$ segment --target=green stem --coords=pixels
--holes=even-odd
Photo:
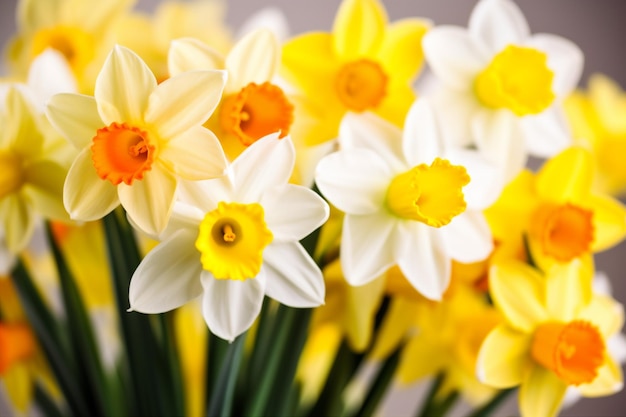
[[[445,376],[443,373],[439,373],[432,382],[429,390],[423,402],[421,407],[416,414],[416,416],[421,417],[430,417],[433,407],[434,409],[435,397],[443,383]]]
[[[233,400],[237,378],[242,358],[244,343],[246,334],[244,333],[235,339],[235,341],[229,345],[216,382],[215,386],[211,395],[207,412],[207,416],[212,417],[226,417],[232,415]]]

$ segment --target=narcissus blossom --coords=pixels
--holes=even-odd
[[[523,263],[507,263],[493,266],[490,277],[490,294],[496,306],[504,316],[505,322],[491,331],[481,346],[477,363],[477,374],[481,381],[497,388],[507,388],[520,385],[519,405],[522,416],[556,416],[568,386],[575,386],[583,396],[595,397],[613,394],[623,387],[622,370],[607,348],[607,341],[622,328],[624,317],[623,307],[609,296],[592,294],[590,271],[578,262],[563,265],[554,265],[544,276],[537,270]]]
[[[193,71],[172,78],[158,85],[154,75],[137,55],[124,47],[116,46],[107,59],[96,81],[95,97],[72,94],[55,95],[48,105],[47,114],[54,126],[80,150],[67,176],[63,192],[64,205],[74,220],[89,221],[101,218],[121,203],[134,223],[147,233],[156,234],[162,231],[170,214],[179,177],[194,180],[208,179],[223,175],[226,162],[222,148],[214,134],[202,126],[219,102],[225,81],[224,71]]]
[[[315,182],[329,202],[345,213],[341,246],[341,261],[346,280],[353,285],[362,285],[378,277],[393,265],[398,265],[406,277],[417,290],[430,299],[440,299],[449,282],[451,261],[473,262],[487,257],[492,249],[491,236],[485,219],[476,208],[488,205],[495,196],[488,181],[483,182],[489,169],[473,155],[443,151],[434,115],[428,103],[419,99],[410,111],[403,131],[372,114],[346,116],[341,126],[340,135],[341,150],[325,157],[318,165]]]
[[[322,224],[328,218],[328,205],[310,189],[287,183],[294,165],[295,153],[290,136],[280,139],[276,133],[259,140],[245,150],[230,166],[226,177],[195,183],[186,183],[169,226],[160,237],[163,241],[145,257],[132,277],[129,294],[131,310],[148,313],[158,313],[174,309],[201,295],[203,314],[209,329],[218,336],[231,341],[250,327],[260,311],[265,294],[286,305],[296,307],[314,307],[324,303],[324,281],[319,268],[298,242]]]
[[[563,149],[571,142],[565,127],[561,106],[562,101],[575,87],[582,72],[583,54],[572,42],[554,35],[542,34],[531,35],[527,22],[518,7],[511,0],[480,0],[472,12],[467,29],[454,26],[438,26],[425,35],[423,45],[427,62],[442,86],[436,100],[447,120],[444,133],[456,143],[467,145],[473,144],[492,161],[501,167],[505,180],[512,178],[524,165],[528,154],[548,158]]]

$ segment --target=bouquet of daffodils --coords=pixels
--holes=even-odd
[[[224,22],[224,5],[215,1],[163,2],[150,14],[133,11],[133,0],[18,0],[17,32],[5,46],[5,74],[0,86],[0,412],[11,415],[138,416],[320,415],[357,416],[388,413],[383,403],[392,387],[428,381],[418,404],[395,409],[415,416],[443,416],[454,410],[473,416],[489,416],[513,392],[522,417],[553,416],[580,397],[611,396],[623,387],[621,363],[626,357],[623,306],[611,297],[608,278],[594,269],[594,254],[619,243],[626,235],[626,208],[615,197],[625,191],[626,97],[616,82],[599,75],[592,77],[588,92],[577,91],[584,55],[574,43],[553,34],[533,34],[513,0],[477,0],[466,27],[438,26],[425,18],[409,17],[390,23],[381,0],[342,0],[330,31],[290,35],[281,13],[268,9],[249,21],[237,36]],[[536,157],[537,170],[526,169],[529,156]]]

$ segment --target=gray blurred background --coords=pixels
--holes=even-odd
[[[585,53],[585,69],[580,85],[586,86],[588,76],[595,72],[601,72],[616,80],[622,87],[626,86],[626,60],[625,45],[621,42],[626,42],[626,0],[516,0],[530,24],[532,33],[541,32],[558,34],[575,42]],[[287,17],[292,34],[313,30],[330,30],[339,0],[228,0],[227,5],[227,21],[235,28],[239,27],[247,17],[264,7],[275,6],[281,9]],[[436,24],[449,24],[466,25],[475,0],[383,0],[391,20],[412,16],[428,17]],[[615,298],[622,303],[626,303],[626,243],[596,256],[598,270],[605,271],[609,276],[613,285]],[[626,391],[613,396],[597,399],[584,399],[571,408],[562,411],[562,416],[626,416]],[[414,415],[417,397],[414,391],[403,390],[387,400],[385,407],[385,415],[402,416]],[[14,19],[16,0],[0,0],[0,43],[4,43],[15,30]],[[516,414],[515,399],[511,399],[498,415],[510,416]],[[159,0],[139,0],[139,7],[145,10],[152,10]]]

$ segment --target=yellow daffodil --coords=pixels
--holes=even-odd
[[[207,45],[222,54],[226,53],[232,47],[233,41],[231,31],[225,22],[226,6],[224,1],[216,0],[194,0],[190,1],[166,1],[160,2],[152,14],[141,12],[126,13],[115,28],[116,32],[116,42],[134,51],[143,59],[155,74],[160,83],[173,74],[168,71],[168,53],[171,40],[186,37],[191,37]]]
[[[578,261],[563,265],[555,265],[543,276],[535,269],[523,263],[500,264],[493,267],[490,280],[490,292],[495,305],[502,313],[506,321],[491,331],[480,348],[477,365],[477,373],[480,381],[497,388],[507,388],[520,385],[519,405],[522,416],[554,416],[558,411],[568,386],[575,386],[583,396],[597,397],[612,394],[620,390],[623,384],[622,371],[607,348],[607,340],[621,329],[624,315],[622,306],[610,297],[591,294],[590,280],[583,276],[588,273]]]
[[[196,39],[189,38],[176,40],[171,45],[169,62],[170,74],[175,75],[185,71],[224,68],[228,74],[228,80],[224,90],[224,95],[220,105],[206,126],[216,133],[222,144],[229,159],[233,160],[248,146],[266,135],[277,132],[283,137],[289,133],[293,118],[293,107],[282,89],[274,81],[280,59],[280,47],[274,34],[269,29],[259,29],[239,40],[225,58]]]
[[[574,137],[580,145],[591,149],[595,164],[596,175],[594,179],[594,186],[597,191],[617,195],[623,195],[626,191],[626,170],[622,161],[622,157],[626,152],[626,95],[622,89],[616,82],[605,76],[596,73],[589,78],[587,92],[580,90],[570,95],[564,104],[568,120],[572,128]]]
[[[325,157],[318,164],[316,176],[317,185],[326,198],[340,210],[346,213],[343,225],[340,257],[345,278],[352,285],[362,285],[378,277],[394,265],[398,265],[406,277],[416,289],[428,298],[439,299],[449,284],[451,260],[471,262],[486,258],[492,249],[492,242],[486,221],[478,209],[491,203],[492,189],[487,182],[480,181],[480,171],[488,172],[472,155],[444,153],[435,118],[427,101],[423,99],[417,101],[408,114],[404,131],[374,115],[347,115],[343,120],[340,133],[341,150]],[[446,157],[460,163],[453,165]],[[469,186],[471,174],[475,181]]]
[[[131,310],[147,313],[157,313],[174,309],[201,295],[204,318],[210,330],[218,336],[231,341],[250,327],[259,313],[265,295],[292,307],[313,307],[323,304],[325,290],[321,271],[298,242],[322,224],[328,218],[328,205],[316,194],[307,188],[287,183],[294,165],[295,151],[289,136],[279,139],[276,133],[259,140],[245,150],[229,167],[227,176],[212,180],[185,184],[181,191],[181,199],[168,227],[160,237],[162,242],[145,257],[132,277],[129,292]]]
[[[512,0],[480,0],[472,12],[467,29],[454,26],[442,26],[434,28],[424,38],[424,52],[427,62],[443,88],[436,93],[435,102],[449,122],[443,125],[444,133],[450,140],[462,145],[474,145],[491,161],[500,167],[504,181],[510,181],[524,166],[528,154],[543,157],[552,156],[568,146],[571,141],[561,117],[561,102],[575,87],[582,72],[583,54],[572,42],[554,35],[542,34],[531,35],[528,25],[520,9]]]
[[[64,204],[73,219],[87,221],[100,219],[121,203],[134,223],[148,234],[158,234],[165,227],[173,205],[178,178],[197,180],[212,178],[223,174],[226,162],[224,154],[215,135],[201,125],[214,110],[221,96],[225,76],[222,71],[192,71],[169,79],[158,85],[154,76],[138,56],[124,47],[116,46],[107,59],[96,81],[95,97],[70,94],[58,94],[52,98],[47,108],[47,114],[54,126],[81,151],[67,174],[63,194]]]
[[[113,26],[119,17],[133,6],[134,0],[114,0],[110,1],[88,0],[19,0],[17,11],[17,33],[10,42],[7,49],[9,61],[15,74],[23,74],[33,59],[48,48],[55,49],[65,57],[81,87],[81,91],[90,92],[93,87],[93,80],[108,50],[113,46],[112,31]]]
[[[348,111],[360,113],[366,111],[371,111],[399,126],[403,125],[404,118],[415,97],[411,87],[423,63],[421,40],[430,25],[427,21],[415,18],[405,19],[389,24],[385,9],[378,0],[344,0],[340,6],[335,19],[332,33],[316,32],[301,35],[287,42],[283,48],[281,75],[306,97],[304,112],[315,121],[303,139],[308,145],[319,144],[336,138],[341,119]]]
[[[69,220],[62,201],[62,189],[67,169],[54,158],[53,151],[58,144],[58,136],[50,135],[43,115],[37,112],[20,87],[12,85],[5,96],[0,97],[3,102],[0,107],[0,164],[3,168],[0,172],[0,219],[7,249],[11,254],[16,254],[25,248],[33,234],[36,216],[40,215],[46,218],[64,220]]]
[[[536,175],[527,170],[523,171],[503,192],[500,199],[485,212],[495,238],[504,245],[512,245],[523,251],[523,238],[527,237],[531,256],[540,268],[546,270],[554,262],[565,263],[606,249],[616,244],[626,236],[626,208],[613,198],[593,192],[591,188],[593,171],[592,156],[587,150],[573,146],[546,162]]]

